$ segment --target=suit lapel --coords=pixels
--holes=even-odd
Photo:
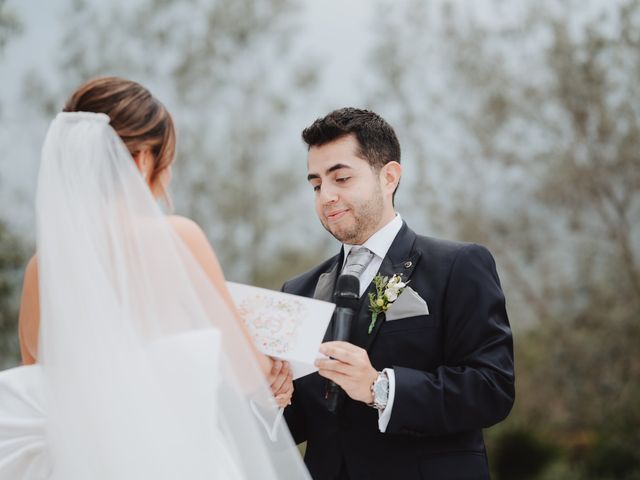
[[[404,282],[409,281],[420,259],[421,253],[413,250],[416,234],[404,222],[402,227],[394,240],[377,273],[383,276],[391,277],[395,274],[399,274]],[[379,315],[371,334],[368,334],[368,329],[371,322],[371,313],[369,309],[369,293],[375,293],[375,288],[372,282],[361,299],[357,320],[354,324],[354,330],[352,334],[353,343],[367,350],[371,348],[376,338],[381,325],[385,320],[384,314]]]
[[[340,253],[336,258],[331,268],[327,272],[323,273],[319,276],[313,296],[314,299],[330,302],[334,302],[333,295],[340,265],[342,265],[343,253]],[[334,322],[332,317],[332,319],[328,326],[323,339],[323,342],[330,341],[333,337],[333,330]]]
[[[414,252],[411,256],[394,265],[387,256],[378,273],[382,276],[391,278],[394,274],[399,274],[405,283],[409,281],[417,263],[421,256],[420,252]],[[365,311],[367,323],[366,328],[362,330],[366,336],[363,349],[370,350],[377,336],[379,329],[386,319],[384,312],[378,316],[375,326],[370,334],[367,333],[371,319],[371,313],[369,310],[369,302],[367,298]]]
[[[331,270],[320,275],[312,298],[330,302],[333,302],[333,294],[337,277],[338,269],[338,262],[335,262]]]

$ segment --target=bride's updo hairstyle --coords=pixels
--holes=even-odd
[[[110,117],[110,124],[123,141],[132,156],[148,148],[154,156],[154,165],[148,182],[165,200],[169,201],[167,194],[157,180],[159,176],[174,161],[176,138],[172,117],[162,103],[158,100],[144,87],[136,82],[117,77],[100,77],[88,81],[77,89],[67,101],[63,109],[64,112],[87,112],[104,113]]]

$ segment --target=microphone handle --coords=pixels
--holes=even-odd
[[[333,330],[333,340],[338,341],[349,341],[352,322],[355,315],[355,309],[343,307],[338,307],[335,311],[334,325]],[[328,381],[328,383],[325,397],[327,401],[328,408],[332,413],[336,413],[339,401],[342,395],[342,389],[332,381]]]

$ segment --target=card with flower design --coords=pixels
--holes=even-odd
[[[257,287],[230,282],[226,283],[241,316],[245,322],[258,349],[263,353],[289,362],[295,379],[318,370],[314,365],[314,361],[321,356],[318,351],[336,305],[331,303]]]

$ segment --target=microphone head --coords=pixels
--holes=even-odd
[[[360,284],[359,280],[356,276],[348,274],[343,274],[338,277],[337,283],[334,296],[336,305],[337,307],[356,308],[358,304],[359,298]]]

